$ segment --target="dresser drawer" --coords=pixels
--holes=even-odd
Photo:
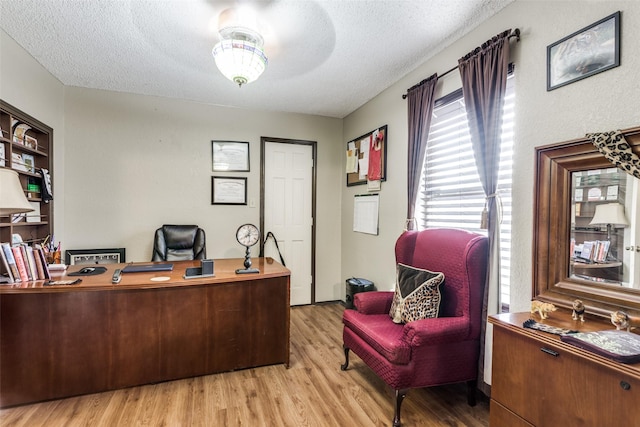
[[[610,425],[632,425],[640,419],[640,379],[620,372],[592,359],[590,353],[569,351],[568,345],[559,341],[555,344],[550,344],[496,325],[493,335],[492,399],[531,424],[540,427],[558,425],[587,426],[600,427]]]
[[[490,427],[535,427],[518,416],[503,406],[499,403],[492,399],[490,402]]]

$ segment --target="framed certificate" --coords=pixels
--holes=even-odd
[[[231,205],[247,205],[247,177],[228,177],[212,176],[212,204]]]
[[[249,142],[217,141],[212,141],[212,170],[215,172],[250,172]]]

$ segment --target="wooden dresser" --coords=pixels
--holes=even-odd
[[[588,317],[586,322],[572,321],[570,312],[557,310],[544,322],[529,313],[510,313],[491,316],[489,322],[493,324],[493,351],[490,427],[553,426],[640,426],[640,364],[622,364],[562,342],[560,336],[522,327],[523,322],[530,318],[552,326],[582,331],[595,331],[615,328],[609,322]]]

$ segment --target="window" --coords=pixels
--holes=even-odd
[[[486,235],[486,230],[480,229],[480,221],[485,201],[484,193],[476,168],[461,88],[435,102],[421,179],[420,193],[416,202],[416,215],[422,228],[433,227],[449,227],[460,228]],[[497,191],[502,202],[501,243],[501,311],[508,311],[509,297],[512,198],[512,184],[513,134],[515,95],[512,71],[508,78],[504,109],[500,160]]]

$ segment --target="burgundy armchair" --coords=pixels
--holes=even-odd
[[[483,297],[488,261],[488,239],[480,235],[459,229],[428,229],[420,231],[406,231],[398,238],[395,248],[396,262],[422,269],[445,273],[444,283],[440,285],[441,299],[438,317],[419,320],[403,324],[394,324],[389,314],[394,292],[369,292],[359,293],[354,296],[354,309],[345,309],[343,316],[343,335],[345,362],[341,367],[344,372],[349,366],[349,350],[353,351],[387,384],[395,390],[395,412],[393,422],[394,427],[400,426],[400,415],[401,403],[409,389],[463,382],[467,382],[468,390],[467,397],[469,405],[475,406]]]

